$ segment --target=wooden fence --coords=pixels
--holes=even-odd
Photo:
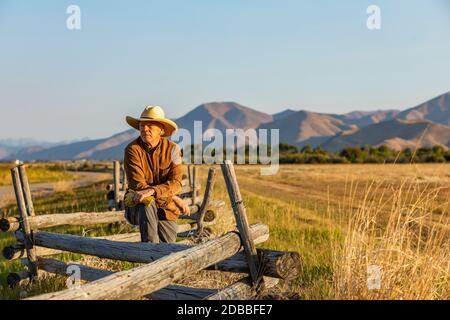
[[[86,237],[48,232],[41,230],[50,227],[65,225],[83,225],[121,222],[125,221],[124,212],[118,205],[121,200],[119,189],[125,190],[126,178],[123,174],[121,189],[120,176],[121,168],[118,162],[114,163],[114,183],[116,210],[107,212],[84,212],[43,215],[35,215],[34,209],[24,165],[11,169],[15,193],[20,216],[4,218],[0,222],[0,229],[5,232],[14,232],[18,243],[3,248],[3,256],[8,260],[20,259],[26,268],[19,272],[9,273],[7,280],[9,285],[14,286],[23,281],[34,281],[41,270],[55,274],[66,276],[69,266],[79,267],[81,279],[88,282],[80,286],[57,292],[36,296],[29,299],[133,299],[145,296],[154,299],[249,299],[256,296],[264,289],[272,288],[280,279],[289,280],[297,276],[301,268],[301,260],[298,253],[263,249],[256,249],[256,245],[265,242],[269,237],[269,228],[262,224],[249,225],[232,163],[225,160],[221,167],[238,229],[214,238],[208,227],[216,221],[225,203],[211,200],[215,178],[215,168],[209,169],[203,196],[200,195],[195,166],[188,166],[188,175],[181,195],[193,214],[181,217],[192,221],[178,226],[178,235],[182,240],[172,244],[164,243],[157,244],[140,242],[140,233],[119,234],[101,237]],[[177,281],[200,270],[223,271],[248,274],[249,276],[223,289],[195,288],[173,284]],[[111,271],[98,269],[77,263],[61,261],[48,257],[63,252],[70,252],[123,261],[142,263],[139,267],[115,273]]]

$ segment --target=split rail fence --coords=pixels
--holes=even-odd
[[[10,170],[20,216],[0,219],[0,231],[14,232],[18,243],[3,248],[3,256],[9,260],[20,259],[24,266],[22,271],[10,273],[7,278],[8,284],[13,287],[24,281],[33,282],[41,271],[66,276],[69,266],[78,266],[81,279],[88,282],[82,285],[57,292],[35,296],[28,299],[133,299],[143,297],[154,299],[251,299],[277,284],[280,279],[288,281],[296,277],[301,269],[301,258],[297,252],[278,251],[267,249],[257,249],[256,245],[267,241],[269,237],[269,227],[263,224],[249,225],[244,204],[240,192],[233,165],[230,161],[225,161],[221,166],[237,227],[237,229],[215,238],[208,226],[214,224],[225,205],[224,201],[211,200],[215,178],[215,168],[211,167],[208,172],[204,194],[200,195],[196,166],[188,166],[188,175],[183,184],[183,189],[180,195],[190,208],[191,216],[180,216],[192,222],[178,225],[177,234],[182,240],[172,244],[164,243],[141,243],[139,232],[98,237],[86,237],[48,232],[41,229],[64,225],[82,225],[107,224],[126,221],[119,204],[126,188],[126,178],[119,162],[114,162],[115,211],[101,212],[58,213],[45,215],[36,215],[34,209],[25,167],[21,165]],[[235,283],[223,289],[198,288],[178,285],[173,283],[201,270],[249,274]],[[63,252],[71,252],[103,258],[143,264],[132,269],[116,272],[95,268],[75,262],[67,262],[48,257]],[[120,182],[122,173],[122,187]]]

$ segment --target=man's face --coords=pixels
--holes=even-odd
[[[152,143],[158,140],[163,130],[163,128],[159,123],[153,122],[140,122],[139,126],[140,130],[140,135],[142,140],[147,143]]]

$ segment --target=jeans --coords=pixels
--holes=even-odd
[[[157,208],[154,201],[150,206],[146,206],[143,204],[138,204],[139,220],[139,225],[141,237],[141,242],[162,243],[172,243],[176,242],[177,232],[177,225],[176,221],[170,221],[166,219],[165,214],[163,209]]]

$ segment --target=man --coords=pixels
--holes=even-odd
[[[139,118],[126,117],[127,124],[140,131],[140,136],[125,147],[124,158],[124,163],[129,189],[135,191],[132,200],[136,206],[134,211],[137,215],[136,219],[139,225],[142,242],[148,242],[157,243],[162,242],[171,243],[176,241],[177,229],[177,220],[180,210],[175,201],[175,194],[181,191],[182,170],[180,149],[177,144],[165,138],[173,134],[177,129],[176,123],[166,118],[163,109],[158,106],[147,106]]]

